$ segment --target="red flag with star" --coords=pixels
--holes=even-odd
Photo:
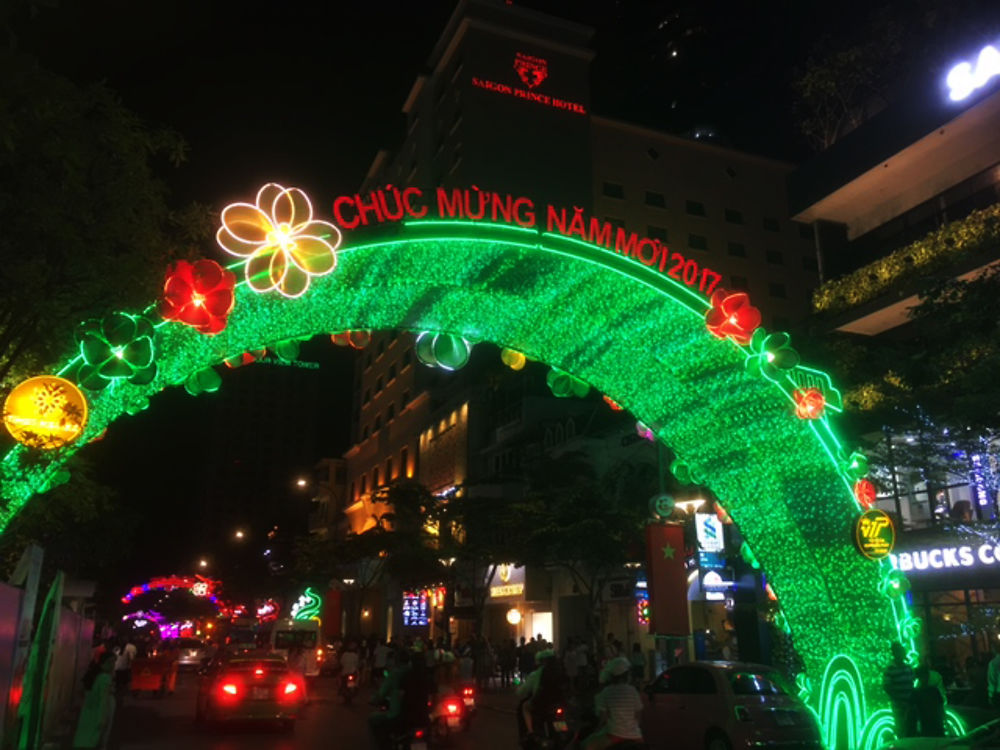
[[[690,636],[690,622],[687,596],[688,586],[686,572],[683,527],[679,525],[649,524],[646,528],[646,568],[650,606],[650,632],[666,636]]]

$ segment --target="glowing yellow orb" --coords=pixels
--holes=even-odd
[[[514,350],[508,349],[503,349],[501,353],[501,359],[503,363],[513,370],[518,371],[522,369],[527,361],[525,355]]]
[[[65,379],[53,376],[38,376],[26,380],[13,389],[4,403],[3,422],[14,439],[29,447],[45,449],[56,449],[74,441],[82,434],[87,421],[88,409],[86,399],[76,385]]]
[[[512,625],[516,625],[521,622],[522,616],[519,610],[515,608],[511,608],[506,614],[506,618],[508,623]]]

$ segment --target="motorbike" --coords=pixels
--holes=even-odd
[[[342,674],[340,692],[344,705],[350,705],[358,691],[358,675],[353,672]]]
[[[536,720],[533,733],[525,738],[523,746],[535,750],[562,750],[568,747],[573,739],[567,719],[565,706],[557,705],[539,717],[540,721]]]
[[[461,687],[461,695],[465,710],[466,722],[467,724],[471,718],[477,711],[476,698],[476,690],[474,686],[468,684]]]

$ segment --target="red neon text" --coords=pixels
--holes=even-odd
[[[584,115],[588,114],[586,108],[580,103],[562,99],[497,82],[480,78],[473,76],[471,80],[473,86],[501,94],[534,102],[557,109]]]

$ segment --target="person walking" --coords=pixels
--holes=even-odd
[[[646,670],[646,660],[640,645],[637,641],[633,646],[629,659],[631,670],[631,676],[632,684],[639,687],[644,681]]]
[[[116,694],[120,696],[125,694],[128,689],[131,679],[131,665],[137,653],[137,648],[129,636],[120,646],[116,652],[116,660],[114,666],[114,678]]]
[[[1000,709],[1000,643],[994,641],[992,647],[994,655],[987,665],[986,675],[987,679],[987,698],[989,707],[996,710]]]
[[[106,748],[107,746],[115,711],[114,685],[112,675],[115,670],[117,655],[110,650],[100,655],[97,661],[90,664],[83,678],[85,693],[72,744],[72,748]]]
[[[516,668],[517,662],[517,649],[515,640],[511,638],[503,642],[499,651],[498,658],[502,688],[507,688],[513,683],[513,674]]]
[[[897,737],[909,737],[914,735],[915,720],[912,702],[915,675],[911,666],[906,663],[906,655],[902,645],[898,642],[892,642],[891,649],[893,661],[886,669],[883,676],[883,688],[890,698]]]
[[[944,737],[944,725],[946,697],[941,674],[930,668],[928,662],[924,659],[915,671],[916,681],[913,691],[912,700],[912,707],[917,730],[916,735],[922,737]]]

